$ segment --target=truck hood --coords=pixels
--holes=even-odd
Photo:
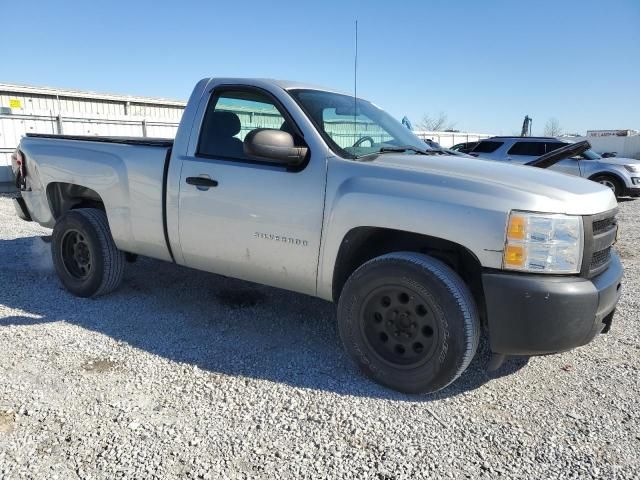
[[[496,210],[515,209],[553,213],[563,213],[577,215],[591,215],[616,208],[617,202],[610,189],[599,184],[579,177],[534,167],[491,161],[478,158],[443,155],[383,154],[371,160],[371,164],[390,169],[396,169],[405,173],[398,180],[417,182],[430,185],[434,188],[447,189],[460,201],[493,203]],[[395,174],[387,171],[386,178],[395,178]]]

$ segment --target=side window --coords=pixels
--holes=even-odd
[[[296,139],[296,134],[269,96],[261,92],[250,90],[225,90],[218,94],[214,94],[210,100],[206,110],[201,129],[197,152],[200,155],[221,158],[244,160],[249,160],[243,150],[243,141],[247,133],[255,129],[262,128],[280,129],[292,134]]]
[[[492,153],[496,151],[500,147],[503,145],[503,142],[493,141],[481,141],[471,150],[472,152],[485,153]]]
[[[508,152],[508,154],[513,155],[540,156],[545,154],[545,143],[541,142],[519,141],[512,146]]]
[[[566,144],[558,142],[546,142],[545,145],[546,152],[544,153],[548,153],[562,147],[566,146]]]

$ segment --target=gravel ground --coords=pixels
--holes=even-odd
[[[431,396],[404,396],[378,386],[359,376],[338,344],[334,306],[314,298],[216,276],[146,259],[129,266],[123,286],[112,295],[95,300],[74,298],[59,285],[51,264],[48,245],[38,238],[51,232],[16,218],[7,196],[0,199],[0,478],[281,478],[369,478],[383,480],[421,478],[640,478],[640,340],[637,312],[640,307],[640,257],[637,244],[640,233],[640,200],[620,203],[622,235],[618,248],[626,268],[624,292],[611,332],[583,348],[560,355],[509,361],[496,375],[488,376],[482,368],[488,356],[485,344],[467,372],[452,387]]]

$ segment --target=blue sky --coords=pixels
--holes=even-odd
[[[640,128],[640,0],[580,1],[369,1],[325,0],[320,2],[264,0],[216,1],[34,1],[0,0],[2,23],[0,81],[130,94],[186,99],[197,79],[209,76],[252,76],[291,79],[329,86],[351,92],[353,88],[353,30],[356,17],[359,22],[359,95],[373,101],[400,119],[405,114],[416,124],[424,114],[446,113],[458,129],[501,134],[518,133],[525,113],[534,118],[534,133],[540,133],[549,117],[558,118],[564,130],[572,132],[598,128]]]

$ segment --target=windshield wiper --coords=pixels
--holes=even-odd
[[[447,152],[441,149],[423,149],[410,145],[402,145],[404,146],[382,147],[376,151],[355,157],[355,159],[360,160],[364,160],[377,155],[388,153],[401,153],[409,151],[413,152],[417,154],[426,155],[446,154]]]
[[[427,155],[431,155],[432,151],[425,150],[409,145],[404,146],[390,147],[382,147],[378,150],[373,152],[362,155],[356,157],[356,159],[365,159],[374,156],[387,153],[400,153],[408,151],[412,151],[418,154]]]
[[[376,153],[400,153],[408,151],[412,151],[416,153],[426,155],[430,155],[431,151],[426,150],[416,147],[409,145],[404,146],[390,147],[381,147]]]

